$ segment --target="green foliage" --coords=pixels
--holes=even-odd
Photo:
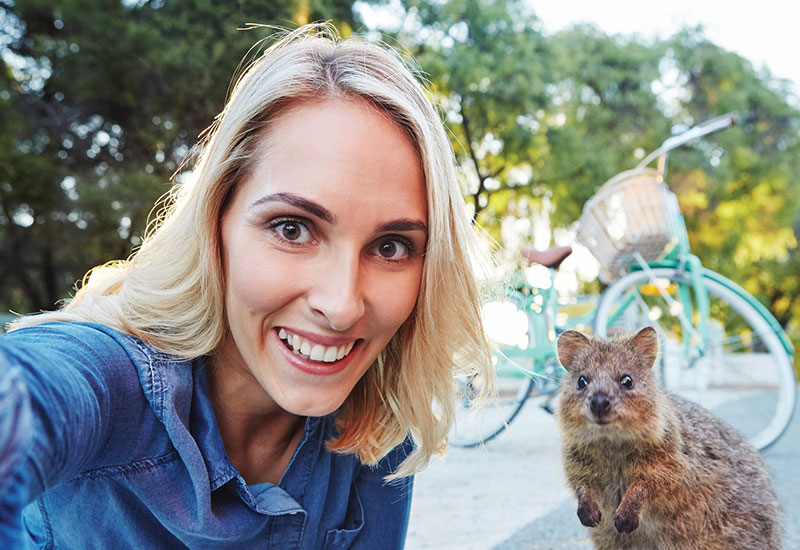
[[[338,0],[291,1],[255,0],[220,2],[209,0],[101,0],[17,0],[0,2],[0,49],[3,55],[0,76],[0,308],[27,311],[52,308],[90,268],[113,258],[126,258],[141,239],[149,212],[158,197],[168,190],[171,177],[203,131],[223,107],[234,69],[253,43],[271,33],[268,28],[240,31],[249,22],[291,27],[311,19],[334,19],[345,30],[356,23],[349,3]]]
[[[545,154],[546,143],[537,138],[539,123],[535,113],[547,100],[546,83],[553,69],[551,65],[553,58],[539,29],[539,22],[525,3],[518,0],[454,0],[446,3],[432,2],[415,2],[410,8],[416,17],[411,30],[417,37],[403,36],[400,41],[412,44],[420,63],[437,87],[437,98],[445,108],[452,133],[453,144],[463,160],[462,166],[471,177],[464,189],[471,196],[478,211],[489,205],[489,196],[503,189],[528,186],[528,177],[520,178],[526,171],[515,173],[509,168],[538,166],[537,154]]]
[[[659,108],[659,101],[651,86],[659,77],[659,65],[663,55],[663,45],[645,45],[631,40],[608,36],[591,27],[578,27],[549,37],[542,34],[538,19],[525,3],[514,0],[453,0],[446,2],[415,0],[408,4],[408,23],[399,40],[410,45],[437,88],[437,98],[445,109],[459,161],[469,176],[465,190],[471,197],[478,220],[496,235],[499,220],[508,212],[496,209],[492,195],[513,189],[513,196],[526,195],[536,201],[547,195],[557,205],[551,220],[561,226],[578,218],[582,205],[599,183],[634,163],[633,151],[640,147],[653,147],[668,130],[670,124]]]
[[[668,40],[647,42],[637,37],[610,36],[590,26],[577,26],[551,36],[543,35],[534,13],[515,0],[410,0],[400,40],[410,45],[437,88],[459,161],[467,174],[466,191],[474,206],[476,219],[504,246],[519,246],[532,239],[536,218],[546,217],[554,227],[568,227],[580,217],[583,204],[603,182],[615,174],[635,166],[646,153],[656,148],[677,124],[690,125],[730,111],[739,114],[740,125],[675,151],[670,158],[669,182],[687,216],[692,248],[708,266],[738,281],[770,308],[795,339],[800,342],[800,261],[797,253],[800,228],[800,190],[795,175],[800,167],[800,113],[787,86],[766,73],[756,72],[748,61],[707,41],[701,29],[686,29]],[[508,242],[508,228],[529,233]],[[505,223],[521,217],[534,220],[532,224]]]
[[[666,40],[645,41],[638,37],[608,35],[591,26],[577,26],[552,35],[545,34],[529,3],[518,0],[402,0],[403,17],[385,38],[408,46],[432,83],[464,175],[464,191],[478,221],[501,243],[514,233],[519,243],[530,241],[541,222],[566,232],[579,217],[584,202],[612,175],[635,166],[645,153],[655,149],[677,124],[689,125],[732,110],[741,117],[738,126],[686,146],[670,155],[669,181],[686,215],[692,247],[708,267],[736,280],[767,305],[800,343],[800,260],[797,255],[800,223],[800,116],[797,99],[784,83],[707,40],[701,29],[686,29]],[[346,34],[359,25],[348,0],[314,0],[213,2],[209,0],[61,0],[0,0],[0,48],[3,52],[0,76],[0,306],[24,311],[51,307],[88,268],[111,258],[127,256],[140,239],[150,207],[168,188],[169,178],[224,103],[232,70],[252,43],[271,32],[263,28],[245,32],[235,30],[251,22],[283,25],[332,18]]]

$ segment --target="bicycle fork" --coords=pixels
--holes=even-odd
[[[651,282],[665,301],[673,314],[679,319],[682,327],[681,333],[684,356],[688,358],[688,368],[693,367],[697,360],[706,355],[708,339],[708,321],[710,313],[710,304],[708,292],[703,281],[703,267],[699,258],[691,254],[685,255],[677,268],[687,273],[691,284],[678,284],[678,300],[674,299],[670,294],[668,289],[664,289],[658,282],[650,267],[641,255],[637,252],[635,256],[640,268],[647,273]],[[636,299],[635,295],[629,299]]]

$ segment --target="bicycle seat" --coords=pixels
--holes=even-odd
[[[540,264],[557,270],[560,265],[572,252],[571,246],[565,246],[563,247],[556,247],[541,251],[531,248],[527,248],[523,249],[522,254],[525,258],[531,262]]]

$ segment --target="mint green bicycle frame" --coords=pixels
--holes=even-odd
[[[688,330],[681,331],[685,354],[692,354],[692,332],[696,332],[697,340],[694,344],[695,353],[698,357],[704,354],[708,335],[709,303],[708,291],[703,281],[704,277],[714,280],[733,291],[742,298],[760,314],[779,338],[786,351],[791,357],[794,353],[793,344],[781,325],[767,308],[739,285],[717,273],[704,267],[699,258],[690,252],[689,242],[684,218],[682,214],[678,213],[673,223],[678,240],[677,245],[661,260],[630,264],[629,271],[639,271],[655,268],[671,268],[686,272],[690,276],[691,284],[678,284],[678,300],[682,307],[681,322]],[[624,299],[619,308],[610,317],[610,324],[618,319],[636,299],[637,295],[633,294]],[[691,329],[695,310],[698,314],[695,329]]]
[[[534,376],[543,374],[543,366],[556,358],[555,337],[557,332],[583,325],[591,325],[594,315],[594,308],[583,315],[572,317],[565,324],[557,325],[557,318],[559,309],[558,294],[554,285],[555,269],[549,268],[551,285],[547,288],[535,288],[528,285],[522,273],[517,274],[520,284],[513,286],[517,288],[506,287],[504,298],[512,303],[521,311],[525,312],[528,323],[528,345],[524,348],[507,345],[500,346],[497,355],[499,359],[495,369],[498,376],[523,377]],[[521,362],[532,363],[531,369],[520,366]]]
[[[690,369],[700,357],[711,354],[711,291],[718,297],[716,288],[721,287],[738,298],[766,323],[781,344],[772,340],[773,349],[783,347],[790,361],[794,354],[794,348],[785,331],[768,309],[744,289],[732,281],[704,267],[699,258],[691,253],[684,217],[676,207],[670,230],[676,242],[668,254],[661,259],[647,261],[637,253],[619,279],[608,287],[609,294],[600,296],[597,306],[603,311],[602,320],[597,320],[596,307],[583,314],[569,317],[566,322],[558,324],[559,302],[554,283],[556,269],[549,267],[550,285],[545,288],[532,288],[523,277],[504,291],[504,299],[526,315],[528,346],[499,345],[495,353],[495,371],[498,377],[528,379],[514,396],[509,415],[504,417],[506,427],[519,411],[534,387],[543,395],[553,394],[565,372],[557,361],[556,334],[564,330],[590,325],[598,332],[598,322],[603,322],[601,335],[633,307],[642,312],[641,307],[647,307],[647,298],[657,291],[669,305],[674,320],[682,327],[679,345],[686,360],[682,365]],[[659,161],[658,171],[663,176],[666,172],[667,152],[691,139],[731,126],[735,119],[730,115],[725,115],[705,122],[680,135],[667,139],[660,148],[643,159],[638,168],[643,168],[655,159]],[[768,427],[771,436],[760,438],[766,431],[759,434],[760,448],[768,446],[782,434],[791,417],[777,412]],[[664,288],[657,274],[649,270],[670,271],[684,276],[673,278],[669,287]],[[788,398],[782,391],[784,409],[793,411],[795,398],[793,390]],[[488,441],[504,429],[500,424],[485,435],[483,441]],[[646,278],[633,276],[639,286],[626,287],[635,272],[647,272]],[[605,296],[621,300],[605,310]],[[549,398],[542,407],[552,413]],[[622,281],[623,287],[614,286]],[[463,446],[476,446],[474,442]],[[783,386],[794,388],[793,384]]]

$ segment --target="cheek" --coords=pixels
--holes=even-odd
[[[416,304],[419,293],[422,274],[422,267],[412,272],[398,274],[393,277],[379,278],[379,282],[373,294],[372,302],[383,327],[395,331],[403,324],[410,315]]]
[[[635,393],[631,393],[623,396],[620,400],[621,402],[617,407],[617,412],[624,420],[629,428],[633,430],[640,430],[645,429],[651,425],[657,423],[657,419],[651,396],[645,394]]]
[[[292,286],[297,278],[288,275],[293,269],[287,260],[277,261],[259,249],[256,240],[252,238],[232,241],[226,251],[223,259],[225,263],[226,305],[229,315],[254,314],[275,309],[292,294]],[[241,245],[250,241],[248,246]]]
[[[270,287],[267,283],[274,280],[275,274],[262,262],[257,261],[251,256],[233,254],[229,260],[227,274],[227,287],[226,292],[231,305],[235,304],[250,309],[259,309],[268,298],[266,291]]]
[[[559,418],[564,429],[577,429],[581,427],[585,424],[584,403],[584,399],[569,391],[562,390],[559,401]]]

